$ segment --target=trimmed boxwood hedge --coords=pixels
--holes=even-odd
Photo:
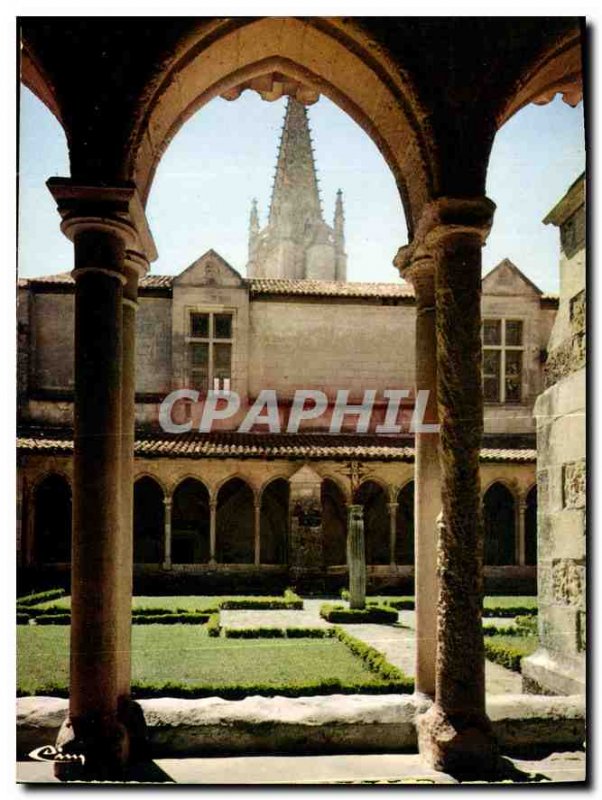
[[[521,660],[535,650],[536,641],[535,637],[530,637],[516,638],[516,642],[496,641],[495,639],[486,637],[484,641],[485,651],[486,658],[506,668],[516,672],[521,672]]]
[[[288,627],[287,628],[265,627],[258,627],[256,628],[224,628],[224,637],[236,639],[279,638],[329,638],[335,635],[333,628]]]
[[[26,613],[17,612],[16,617],[17,626],[18,625],[26,625],[29,623],[29,619],[30,619],[29,615]]]
[[[63,588],[58,588],[35,593],[34,593],[21,597],[17,598],[17,607],[26,607],[36,605],[43,602],[47,602],[65,596],[66,592]]]
[[[157,613],[135,613],[132,617],[132,624],[139,625],[159,624],[163,625],[182,624],[205,624],[209,619],[211,615],[205,612],[192,612],[188,611],[168,612],[161,611]],[[63,609],[51,609],[42,611],[38,610],[36,614],[24,614],[28,622],[30,618],[38,625],[68,625],[72,622],[70,612]]]
[[[379,675],[383,680],[388,681],[396,687],[392,692],[414,692],[414,680],[405,674],[402,670],[388,662],[382,653],[364,642],[352,636],[342,628],[335,626],[334,630],[336,637],[367,665],[369,669]]]
[[[350,609],[341,605],[336,605],[325,603],[320,608],[320,616],[326,620],[333,623],[363,623],[392,624],[398,622],[398,612],[394,608],[382,605],[370,605],[363,609]]]
[[[210,616],[208,621],[206,625],[207,634],[211,637],[219,637],[221,632],[220,620],[220,616],[219,612],[215,612]]]
[[[282,597],[241,597],[224,600],[219,603],[219,608],[224,610],[303,610],[303,600],[295,593],[291,589],[286,589]]]
[[[393,680],[377,684],[358,681],[344,683],[335,679],[310,682],[293,686],[282,686],[276,687],[266,684],[243,684],[226,686],[218,685],[194,685],[175,682],[166,682],[159,684],[141,683],[133,682],[132,687],[132,697],[136,699],[169,697],[191,699],[198,699],[210,697],[217,697],[227,700],[241,700],[250,696],[261,696],[268,697],[281,696],[290,698],[334,694],[369,694],[374,695],[398,693],[409,693],[413,691],[413,683],[405,684]],[[50,683],[38,689],[38,696],[68,697],[68,689]],[[18,689],[17,696],[29,696]]]

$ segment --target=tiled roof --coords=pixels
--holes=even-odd
[[[414,292],[412,285],[399,283],[347,283],[331,281],[254,278],[245,280],[251,295],[282,295],[375,298],[389,297],[394,298],[413,298]],[[18,285],[24,287],[30,284],[40,284],[62,286],[74,284],[74,279],[69,272],[20,280]],[[170,275],[157,275],[149,274],[140,281],[140,288],[170,288],[176,276]]]
[[[352,283],[331,281],[254,278],[248,280],[251,295],[259,295],[263,294],[282,295],[321,296],[366,298],[373,297],[410,298],[414,297],[414,291],[412,285],[405,283]]]
[[[332,434],[240,434],[233,431],[207,434],[194,433],[170,436],[138,435],[135,444],[135,455],[143,458],[292,458],[345,460],[349,459],[380,460],[411,462],[414,458],[414,449],[411,445],[411,439],[372,435]],[[38,431],[34,434],[20,436],[17,441],[18,450],[23,453],[71,454],[73,450],[73,440],[59,434],[45,435]],[[536,461],[536,451],[532,449],[496,449],[489,448],[481,450],[481,462],[494,462],[530,463]]]
[[[414,290],[411,284],[405,283],[347,283],[332,281],[308,280],[297,280],[274,278],[252,278],[243,280],[248,285],[251,296],[274,295],[285,296],[375,298],[414,298]],[[31,284],[39,284],[61,286],[74,285],[74,280],[70,272],[18,280],[19,287],[24,288]],[[170,289],[176,276],[150,274],[140,280],[140,288],[145,289]],[[559,295],[552,293],[543,293],[539,299],[558,303]]]
[[[25,286],[29,284],[64,285],[73,285],[75,282],[70,272],[66,272],[53,275],[48,275],[27,279],[19,279],[19,286]],[[174,276],[168,275],[148,275],[140,280],[140,287],[157,288],[167,288],[171,287]]]

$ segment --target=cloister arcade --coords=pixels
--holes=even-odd
[[[69,146],[71,174],[47,181],[59,209],[62,230],[74,244],[75,309],[75,404],[70,712],[58,741],[85,750],[87,777],[116,774],[128,759],[133,736],[130,691],[131,586],[134,490],[134,356],[137,285],[157,255],[143,208],[161,155],[184,122],[215,95],[235,99],[243,89],[255,89],[267,100],[287,94],[309,104],[323,93],[349,113],[377,144],[395,177],[404,206],[409,242],[394,260],[402,276],[414,284],[416,299],[416,387],[432,390],[424,421],[440,421],[440,434],[418,433],[415,438],[416,689],[435,700],[417,722],[419,748],[424,760],[438,769],[488,770],[497,762],[497,748],[485,707],[484,656],[481,612],[483,583],[480,452],[483,423],[480,322],[481,250],[493,222],[495,204],[485,196],[488,158],[497,129],[524,104],[548,102],[558,91],[573,105],[581,96],[581,31],[573,18],[479,18],[426,20],[418,18],[271,18],[113,18],[25,19],[21,21],[23,79],[64,126]],[[254,514],[262,518],[252,490],[237,477],[209,496],[195,483],[174,493],[172,510],[188,532],[193,510],[216,503],[216,558],[251,558]],[[244,548],[227,539],[232,508],[244,509]],[[369,528],[384,511],[382,493],[365,487]],[[206,536],[186,545],[193,557],[207,557]],[[491,489],[485,505],[503,502],[503,490]],[[371,558],[388,558],[387,548],[371,545]],[[332,492],[328,493],[332,516],[337,517]]]
[[[201,476],[184,476],[168,487],[156,475],[141,473],[134,478],[133,561],[136,568],[148,565],[173,570],[193,566],[221,566],[244,565],[256,567],[287,566],[290,517],[288,481],[284,478],[271,478],[258,489],[241,475],[229,477],[210,490]],[[485,535],[484,566],[537,565],[537,487],[520,488],[508,484],[504,478],[488,483],[482,497]],[[354,500],[364,506],[364,517],[367,567],[400,566],[414,568],[414,481],[410,479],[400,487],[368,479],[361,483]],[[71,486],[69,478],[63,473],[54,472],[40,475],[32,490],[25,511],[32,540],[27,548],[29,566],[69,565],[70,561],[71,533]],[[346,569],[346,522],[349,497],[332,478],[324,477],[321,483],[324,560],[320,568]]]

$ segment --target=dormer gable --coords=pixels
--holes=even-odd
[[[211,248],[181,273],[174,277],[173,285],[178,287],[183,286],[193,286],[238,287],[242,288],[244,284],[243,278],[227,261]]]
[[[505,258],[484,277],[482,281],[482,295],[510,296],[517,296],[538,298],[542,296],[542,291],[522,273],[520,269],[509,259]]]

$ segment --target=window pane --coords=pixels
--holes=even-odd
[[[209,338],[209,314],[203,313],[195,313],[190,314],[191,336],[202,338]]]
[[[484,344],[495,345],[501,345],[501,320],[483,320],[483,340]]]
[[[215,343],[213,354],[214,359],[213,372],[213,377],[222,379],[231,377],[231,344],[219,343]]]
[[[506,323],[505,344],[511,346],[522,346],[522,321],[514,320],[507,320]]]
[[[500,398],[500,385],[498,377],[485,377],[483,382],[484,398],[485,402],[499,402]]]
[[[499,378],[500,370],[500,362],[501,352],[497,350],[493,350],[483,349],[483,375],[486,376]]]
[[[522,367],[522,352],[518,351],[506,351],[506,373],[505,378],[506,402],[517,403],[521,401]]]
[[[214,314],[214,329],[213,336],[217,339],[228,339],[232,338],[232,314]]]
[[[194,342],[190,344],[191,368],[196,369],[201,367],[208,368],[208,343]]]

